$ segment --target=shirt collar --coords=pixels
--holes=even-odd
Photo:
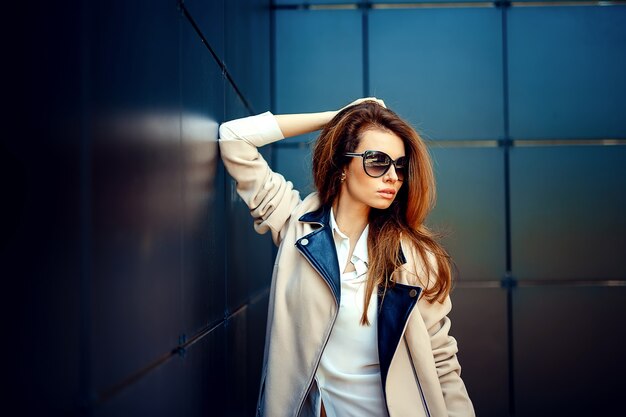
[[[368,262],[368,253],[367,242],[369,230],[369,225],[367,225],[363,231],[357,242],[353,252],[353,257],[356,257],[366,263]],[[348,239],[348,236],[343,233],[339,228],[335,220],[334,213],[331,206],[330,213],[330,223],[331,231],[342,239]]]
[[[330,213],[330,224],[332,232],[334,233],[336,232],[342,239],[346,239],[349,237],[343,233],[339,228],[335,220],[333,208],[331,206]]]

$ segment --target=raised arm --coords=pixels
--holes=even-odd
[[[321,129],[336,115],[338,111],[325,111],[316,113],[288,114],[275,116],[269,112],[227,122],[221,125],[219,130],[220,136],[219,144],[222,158],[226,168],[237,183],[237,192],[250,209],[254,222],[255,228],[259,233],[272,232],[273,240],[277,245],[281,240],[281,233],[292,213],[301,201],[298,192],[293,189],[293,184],[281,175],[271,170],[257,148],[285,138],[315,131]],[[364,100],[377,100],[371,98],[355,100],[346,107]]]
[[[285,138],[287,138],[311,132],[322,129],[338,112],[346,108],[364,101],[374,101],[385,107],[384,101],[373,97],[370,97],[357,99],[339,110],[312,113],[275,115],[275,118]]]
[[[271,232],[274,242],[278,245],[282,239],[282,232],[290,218],[291,214],[301,202],[299,192],[293,189],[293,184],[278,173],[273,172],[257,148],[285,138],[318,130],[331,120],[336,112],[325,112],[302,114],[292,114],[275,116],[269,112],[227,122],[220,126],[220,152],[225,166],[231,176],[235,179],[237,192],[248,207],[253,218],[255,230],[260,233]]]
[[[287,138],[308,133],[322,129],[334,116],[338,112],[334,111],[325,111],[327,112],[309,113],[276,115],[274,116],[285,138]]]

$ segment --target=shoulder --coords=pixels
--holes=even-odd
[[[309,212],[317,210],[321,205],[318,194],[317,192],[313,192],[305,197],[302,202],[293,213],[293,217],[297,220],[303,215]]]
[[[437,262],[435,254],[426,248],[420,251],[414,243],[405,238],[400,239],[402,253],[406,261],[401,267],[406,277],[407,284],[423,287],[424,289],[432,287],[436,281]]]

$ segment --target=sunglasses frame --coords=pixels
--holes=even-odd
[[[362,163],[364,171],[367,175],[373,178],[379,178],[385,175],[389,170],[392,164],[393,165],[399,180],[402,181],[407,177],[408,171],[408,165],[405,165],[405,168],[402,169],[404,172],[402,180],[398,174],[398,168],[396,164],[399,160],[403,158],[408,159],[405,155],[393,160],[390,156],[384,152],[375,150],[367,150],[362,153],[347,152],[343,156],[352,157],[361,157],[363,162]],[[390,161],[390,162],[385,169],[381,174],[377,176],[371,175],[368,171],[366,167],[366,154],[374,152],[379,153],[385,155]]]

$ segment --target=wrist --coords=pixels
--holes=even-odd
[[[332,111],[327,111],[322,113],[323,117],[322,116],[323,122],[322,129],[327,124],[337,115],[339,111],[338,110],[334,110]]]

